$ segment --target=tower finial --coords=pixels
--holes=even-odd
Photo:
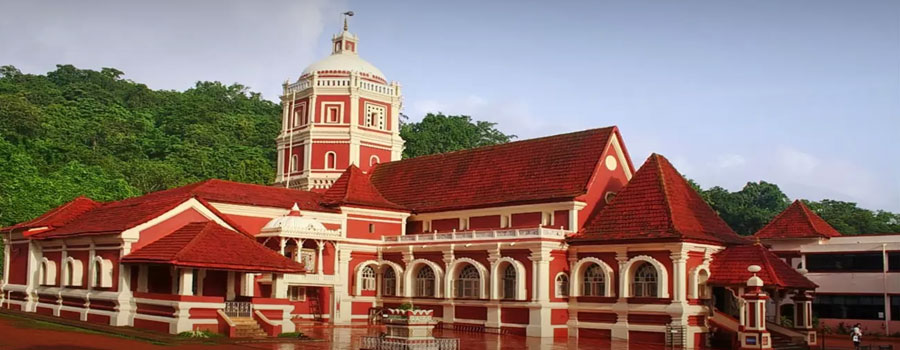
[[[348,17],[350,17],[354,15],[354,12],[352,11],[348,11],[343,13],[344,17],[344,24],[343,29],[344,31],[348,31]]]

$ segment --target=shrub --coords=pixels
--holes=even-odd
[[[286,332],[279,334],[278,337],[283,338],[302,338],[304,337],[303,333],[299,332]]]
[[[221,337],[222,335],[217,333],[211,332],[207,330],[196,330],[192,331],[188,331],[179,333],[178,337],[184,338],[188,338],[203,339]]]

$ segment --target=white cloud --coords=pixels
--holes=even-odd
[[[737,154],[726,154],[718,157],[715,163],[715,166],[720,169],[725,169],[738,167],[742,167],[746,163],[746,159],[742,156]]]

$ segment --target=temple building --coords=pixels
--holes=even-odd
[[[341,325],[368,321],[372,310],[408,303],[433,311],[441,327],[536,337],[595,337],[703,348],[722,342],[734,347],[771,348],[785,342],[818,343],[811,322],[817,284],[784,257],[798,257],[811,265],[810,252],[777,244],[775,253],[767,249],[769,226],[756,239],[739,236],[707,205],[666,158],[655,153],[635,168],[619,129],[613,126],[402,160],[403,140],[399,137],[400,86],[359,56],[359,39],[346,28],[333,37],[333,54],[305,69],[296,81],[284,83],[282,129],[277,139],[277,176],[269,186],[210,180],[114,202],[79,197],[32,220],[0,229],[6,247],[0,304],[6,308],[116,326],[131,326],[173,333],[202,329],[240,337],[294,331],[296,323],[319,322]],[[792,326],[770,321],[765,316],[787,304],[791,306]]]

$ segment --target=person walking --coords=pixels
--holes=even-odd
[[[854,344],[854,348],[855,350],[859,350],[860,348],[862,333],[860,328],[861,324],[857,323],[858,324],[855,324],[851,331],[851,339]]]

